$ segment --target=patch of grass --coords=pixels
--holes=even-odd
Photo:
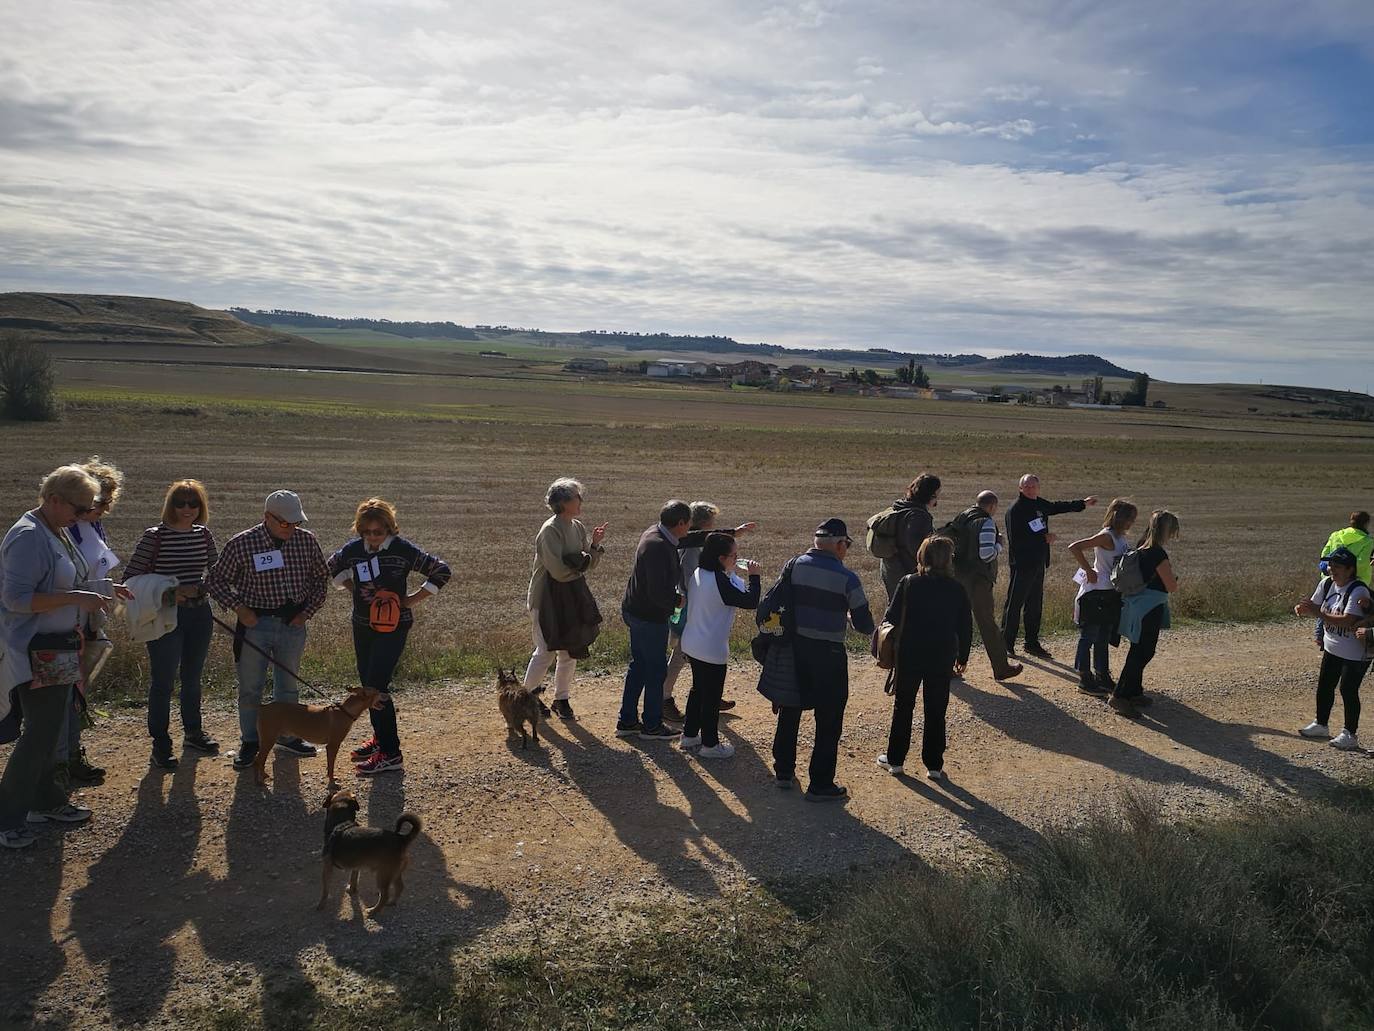
[[[586,936],[575,929],[557,940],[543,941],[538,933],[529,945],[492,951],[396,950],[378,958],[367,970],[340,974],[332,965],[312,972],[319,991],[267,992],[259,1009],[218,1005],[194,1016],[192,1021],[237,1030],[289,1025],[297,1028],[384,1027],[398,1031],[434,1028],[470,1031],[523,1031],[529,1029],[749,1028],[764,1031],[799,1031],[806,1028],[815,993],[805,977],[804,955],[817,932],[797,920],[792,911],[765,893],[749,891],[683,908],[654,905],[636,913],[616,914],[617,932]],[[363,980],[360,991],[330,989],[345,980]]]
[[[1005,874],[900,875],[856,898],[819,953],[820,1026],[848,1031],[895,1028],[1137,1028],[1195,1030],[1374,1028],[1374,889],[1367,858],[1374,847],[1374,792],[1367,786],[1330,801],[1258,808],[1222,822],[1165,825],[1154,800],[1127,795],[1116,815],[1101,815],[1079,830],[1054,830],[1021,864]]]

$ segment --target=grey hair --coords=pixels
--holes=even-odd
[[[568,477],[561,477],[553,482],[546,491],[545,503],[555,514],[559,514],[565,504],[584,495],[584,486],[578,481]]]
[[[1023,488],[1033,482],[1039,482],[1039,478],[1036,474],[1027,473],[1022,476],[1019,481],[1019,487]]]
[[[710,501],[695,501],[690,503],[691,515],[691,527],[700,528],[719,515],[720,511],[719,507]]]
[[[65,465],[52,471],[41,480],[39,490],[39,503],[50,497],[56,497],[76,507],[91,505],[100,492],[101,486],[98,480],[79,465]]]
[[[999,502],[999,497],[995,492],[990,490],[983,490],[976,497],[976,504],[980,507],[985,507],[989,504]]]

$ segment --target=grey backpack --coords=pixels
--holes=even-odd
[[[1139,549],[1130,549],[1114,561],[1110,576],[1113,587],[1124,597],[1138,594],[1145,590],[1146,584],[1141,565],[1141,554]]]

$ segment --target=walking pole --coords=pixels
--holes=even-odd
[[[236,629],[215,616],[212,611],[211,616],[213,622],[228,632],[243,645],[247,646],[278,668],[291,675],[302,686],[317,697],[322,698],[328,698],[325,694],[306,681],[293,669],[268,654],[245,637],[239,640]]]

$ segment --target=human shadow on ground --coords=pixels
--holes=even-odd
[[[40,1028],[65,1026],[67,1020],[34,1019],[32,1010],[47,988],[57,980],[66,968],[66,954],[52,932],[52,915],[62,889],[64,866],[64,835],[90,833],[87,827],[64,828],[55,824],[30,827],[38,841],[23,851],[4,854],[5,883],[0,908],[4,915],[0,933],[0,1023],[14,1017],[17,1026]]]
[[[570,783],[606,818],[618,840],[675,888],[700,897],[718,896],[723,875],[732,864],[763,880],[846,872],[860,862],[866,865],[910,857],[906,847],[860,820],[839,803],[812,804],[805,801],[799,786],[787,791],[777,789],[771,768],[748,740],[727,732],[722,737],[736,746],[736,756],[722,761],[701,760],[684,753],[671,743],[633,741],[630,749],[611,748],[574,722],[548,731],[549,746],[564,752]],[[671,782],[687,801],[686,809],[663,802],[659,790],[661,779]],[[804,767],[808,753],[808,732],[804,729],[798,757]]]
[[[1019,653],[1013,661],[1019,662],[1028,668],[1057,678],[1068,683],[1077,684],[1079,679],[1077,675],[1071,672],[1072,668],[1056,660],[1042,660]]]
[[[1154,755],[1136,746],[1093,728],[1030,688],[1010,680],[1001,684],[1011,694],[1002,694],[980,689],[967,681],[955,679],[951,684],[951,695],[963,701],[975,717],[1009,737],[1038,749],[1078,759],[1130,777],[1164,785],[1187,785],[1230,796],[1239,794],[1235,787]]]
[[[504,919],[508,906],[501,894],[460,884],[451,877],[442,851],[423,835],[412,845],[405,892],[397,908],[382,910],[383,921],[364,920],[358,910],[340,911],[346,875],[337,870],[324,912],[314,911],[320,895],[324,810],[322,789],[301,796],[302,766],[315,775],[314,763],[276,753],[268,791],[255,784],[251,770],[237,774],[224,828],[224,875],[192,870],[203,825],[194,791],[194,764],[183,765],[174,778],[170,797],[163,803],[159,779],[149,776],[140,787],[139,804],[120,841],[94,866],[75,921],[83,948],[94,961],[109,960],[109,1006],[119,1022],[145,1023],[162,1009],[173,986],[177,950],[171,939],[189,924],[208,958],[220,966],[219,976],[239,981],[257,974],[262,990],[254,1005],[264,1026],[309,1025],[321,1004],[301,955],[322,945],[332,961],[362,972],[374,972],[379,946],[431,946],[469,941],[480,929]],[[394,789],[382,789],[369,812],[370,822],[386,823],[390,792],[404,790],[399,780]],[[360,887],[367,902],[375,897],[370,875],[363,873]],[[467,896],[461,907],[453,896]]]
[[[1341,787],[1340,781],[1316,769],[1296,763],[1282,755],[1260,747],[1255,739],[1259,737],[1297,737],[1296,732],[1287,734],[1271,726],[1217,720],[1171,696],[1151,692],[1153,703],[1143,711],[1141,725],[1166,737],[1178,744],[1219,761],[1233,765],[1262,780],[1272,790],[1287,794],[1333,790]],[[1325,741],[1303,741],[1307,744],[1325,747]]]
[[[1025,850],[1043,842],[1041,834],[960,786],[947,776],[939,781],[924,780],[912,775],[904,775],[893,779],[916,795],[944,809],[963,820],[970,831],[990,848],[1014,859]]]

